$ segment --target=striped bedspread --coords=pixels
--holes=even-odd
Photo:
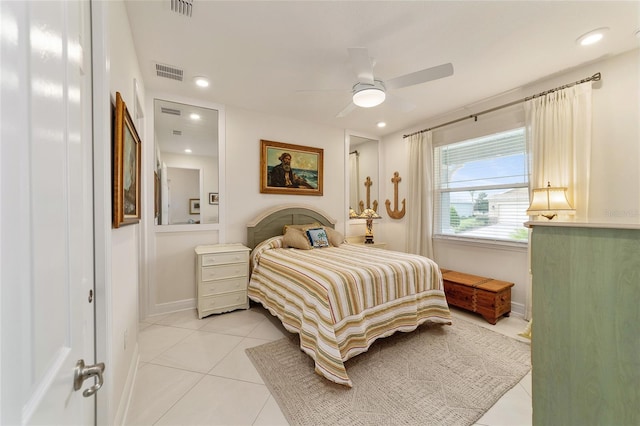
[[[249,287],[249,298],[260,303],[281,320],[286,329],[300,334],[300,348],[314,359],[316,372],[337,383],[349,386],[353,385],[345,370],[344,361],[367,350],[376,339],[388,336],[398,331],[411,331],[426,321],[449,324],[451,318],[444,292],[439,267],[431,260],[421,256],[349,244],[319,249],[303,250],[283,247],[282,237],[274,237],[256,246],[252,253],[252,271]]]

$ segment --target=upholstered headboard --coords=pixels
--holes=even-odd
[[[314,207],[297,204],[287,204],[270,209],[262,213],[247,225],[247,245],[252,249],[260,242],[274,236],[281,235],[284,225],[293,224],[305,224],[317,222],[335,229],[336,220],[332,218],[326,213],[321,210]]]

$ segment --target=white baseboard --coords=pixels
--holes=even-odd
[[[125,423],[133,394],[138,368],[138,365],[140,360],[139,347],[138,342],[136,344],[132,358],[133,362],[130,364],[129,369],[123,390],[116,412],[114,420],[114,424],[119,425],[124,425]]]
[[[525,305],[521,303],[517,303],[512,301],[511,306],[511,314],[519,317],[524,318],[525,309]]]
[[[178,301],[166,303],[159,304],[155,304],[152,308],[148,315],[150,317],[181,311],[192,309],[196,309],[196,298],[192,299],[186,299]]]

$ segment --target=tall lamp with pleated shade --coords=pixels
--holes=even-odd
[[[364,244],[374,244],[373,235],[373,220],[382,218],[376,211],[370,208],[366,208],[357,217],[361,219],[366,219],[366,228],[365,239]]]
[[[568,201],[566,193],[567,189],[566,187],[551,187],[550,182],[549,181],[547,187],[533,189],[532,198],[531,203],[527,211],[527,215],[538,215],[543,216],[550,220],[554,218],[558,213],[571,215],[575,215],[575,210]]]

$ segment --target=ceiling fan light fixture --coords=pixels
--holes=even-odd
[[[353,95],[353,103],[360,107],[367,108],[374,107],[381,104],[386,98],[384,87],[380,82],[376,81],[373,85],[369,84],[358,83],[354,88]]]

